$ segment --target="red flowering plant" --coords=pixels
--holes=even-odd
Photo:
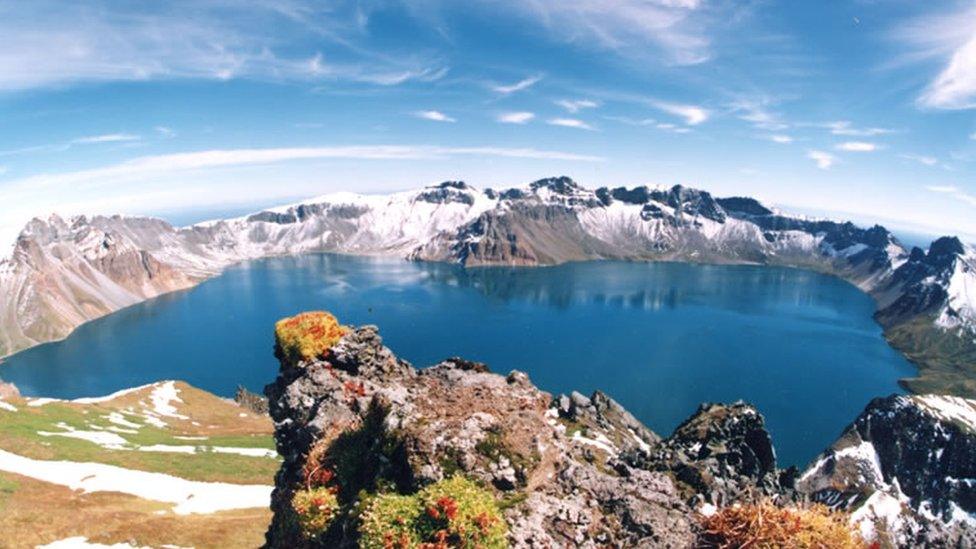
[[[373,497],[365,503],[360,518],[360,546],[369,549],[422,549],[477,548],[491,549],[507,547],[507,527],[492,493],[464,477],[456,476],[431,485],[412,495],[382,494]]]

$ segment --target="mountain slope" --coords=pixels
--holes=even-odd
[[[0,401],[0,545],[13,548],[32,547],[61,540],[62,546],[80,547],[80,537],[102,544],[132,543],[136,546],[256,546],[270,518],[268,509],[274,474],[280,462],[274,449],[269,418],[181,382],[165,381],[116,392],[112,395],[68,401],[20,397],[10,390]]]
[[[908,382],[912,390],[945,391],[976,396],[976,345],[974,253],[955,239],[936,240],[928,254],[916,249],[910,255],[886,229],[783,215],[748,197],[715,198],[707,192],[679,186],[667,189],[646,187],[585,189],[568,177],[557,177],[502,191],[480,190],[456,181],[381,197],[339,193],[238,218],[176,228],[158,219],[114,217],[33,220],[19,237],[13,256],[0,263],[0,357],[41,342],[63,338],[78,324],[165,292],[187,288],[239,261],[276,255],[321,252],[395,256],[418,260],[458,262],[467,265],[541,265],[580,260],[618,259],[767,264],[805,268],[841,276],[877,299],[880,320],[890,341],[923,368],[921,378]]]

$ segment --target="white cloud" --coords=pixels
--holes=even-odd
[[[976,30],[970,39],[954,52],[943,69],[925,89],[919,97],[917,101],[920,106],[929,108],[946,109],[968,109],[976,107]],[[974,20],[970,14],[967,18],[971,26]]]
[[[154,129],[160,137],[165,138],[172,138],[176,136],[177,132],[171,128],[166,126],[156,126]]]
[[[778,115],[767,110],[767,108],[773,101],[768,98],[763,97],[758,99],[741,99],[736,101],[731,104],[731,109],[740,119],[750,123],[756,128],[769,131],[781,131],[786,129],[790,126],[782,121]]]
[[[922,155],[908,154],[902,154],[901,157],[910,160],[914,161],[927,166],[934,166],[938,164],[938,159],[934,157]]]
[[[576,113],[584,109],[597,107],[599,105],[595,101],[589,100],[568,100],[564,99],[554,102],[558,105],[562,107],[571,113]]]
[[[528,148],[482,147],[450,147],[419,145],[389,145],[385,146],[349,146],[212,150],[139,157],[121,163],[99,168],[72,172],[36,175],[11,182],[0,191],[14,191],[18,188],[32,188],[61,184],[72,184],[90,182],[100,183],[105,181],[153,175],[168,174],[192,170],[237,166],[269,164],[300,160],[317,159],[400,160],[444,158],[459,156],[477,156],[597,162],[604,159],[596,156]]]
[[[499,123],[518,124],[524,124],[535,118],[535,114],[531,112],[526,112],[509,112],[500,114],[496,119]]]
[[[506,95],[527,89],[533,86],[542,79],[542,75],[535,75],[537,76],[528,77],[515,83],[508,85],[493,85],[492,90],[498,93]]]
[[[412,80],[429,81],[444,77],[447,68],[436,58],[404,51],[400,56],[372,50],[364,44],[349,11],[308,0],[248,2],[217,0],[153,3],[151,10],[139,3],[92,0],[80,3],[67,0],[31,0],[3,10],[0,26],[4,47],[0,49],[0,90],[23,90],[84,82],[135,81],[185,78],[219,80],[242,78],[278,81],[339,81],[387,86]]]
[[[707,61],[711,56],[706,20],[707,16],[703,0],[591,0],[524,1],[516,0],[508,4],[513,9],[545,28],[553,38],[589,47],[611,50],[625,56],[677,65],[692,65]]]
[[[837,144],[835,147],[836,149],[849,152],[871,152],[876,151],[879,147],[877,144],[869,142],[853,141]]]
[[[935,193],[947,195],[951,196],[952,198],[966,203],[972,206],[976,207],[976,195],[970,194],[955,186],[951,185],[931,185],[924,188],[929,191]]]
[[[933,68],[925,72],[934,75],[916,99],[917,107],[931,109],[968,109],[976,107],[976,11],[971,2],[958,2],[963,8],[951,11],[939,10],[925,10],[924,15],[906,20],[893,30],[890,39],[904,47],[906,52],[894,60],[894,66],[910,63],[924,63]]]
[[[842,120],[824,123],[822,126],[828,128],[833,135],[859,137],[868,137],[894,133],[892,129],[876,127],[860,128],[854,127],[850,121]]]
[[[791,136],[782,134],[769,135],[769,139],[774,142],[780,144],[788,144],[793,142],[795,140]]]
[[[454,123],[456,119],[436,110],[427,110],[414,113],[416,117],[432,121]]]
[[[77,144],[89,144],[112,143],[137,141],[142,139],[137,135],[118,133],[111,134],[106,134],[83,137],[72,140],[72,143]]]
[[[837,163],[837,157],[830,153],[818,150],[809,150],[806,157],[814,161],[819,169],[827,170]]]
[[[674,124],[668,123],[655,123],[654,127],[660,130],[673,132],[676,133],[688,133],[691,131],[689,128],[678,126]]]
[[[686,124],[691,125],[697,125],[706,121],[710,115],[709,111],[699,106],[664,102],[655,101],[651,103],[655,108],[672,115],[680,117],[685,119]]]
[[[582,120],[569,118],[554,118],[547,121],[547,123],[551,125],[565,127],[589,130],[594,130],[594,128]]]
[[[659,130],[683,134],[693,131],[689,128],[671,123],[667,123],[659,122],[652,118],[636,119],[628,117],[614,116],[604,116],[605,119],[614,121],[633,126],[646,127],[653,127]]]

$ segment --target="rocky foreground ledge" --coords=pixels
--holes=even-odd
[[[269,547],[685,547],[740,546],[732,532],[757,512],[780,529],[766,537],[767,546],[973,546],[976,537],[976,402],[959,398],[924,396],[879,398],[805,471],[777,468],[774,448],[761,414],[748,404],[704,404],[668,438],[660,438],[604,393],[551,396],[535,387],[525,373],[493,374],[484,364],[453,358],[419,371],[384,347],[376,327],[345,328],[321,312],[279,321],[277,354],[282,366],[277,380],[266,387],[278,450],[284,459],[272,499],[273,521],[266,536]]]

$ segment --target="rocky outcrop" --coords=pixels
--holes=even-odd
[[[356,542],[356,503],[363,495],[385,489],[410,494],[434,482],[459,474],[489,488],[503,505],[509,540],[515,546],[614,546],[687,547],[694,540],[694,518],[668,475],[631,466],[621,454],[647,453],[658,439],[606,395],[560,397],[556,399],[536,388],[524,373],[514,371],[505,376],[490,373],[484,365],[454,358],[420,371],[398,359],[383,345],[375,327],[363,327],[342,338],[325,361],[313,361],[294,368],[285,365],[275,383],[266,387],[279,450],[284,459],[273,498],[274,521],[267,538],[270,547],[323,546],[353,546]],[[306,485],[309,455],[324,455],[337,466],[338,493],[345,506],[335,523],[320,539],[308,540],[294,527],[292,500],[294,491]],[[347,463],[341,457],[352,450]]]
[[[797,489],[816,501],[853,512],[852,518],[866,538],[901,547],[976,547],[976,401],[953,397],[925,395],[921,396],[893,396],[873,400],[833,446],[822,454],[796,481]]]
[[[796,472],[794,467],[782,471],[777,468],[775,451],[763,417],[751,406],[741,401],[731,405],[703,404],[693,416],[680,425],[670,437],[654,449],[649,458],[644,462],[648,468],[670,472],[679,483],[692,506],[697,509],[703,504],[723,506],[738,502],[753,502],[768,499],[789,499],[793,497],[792,486]]]

